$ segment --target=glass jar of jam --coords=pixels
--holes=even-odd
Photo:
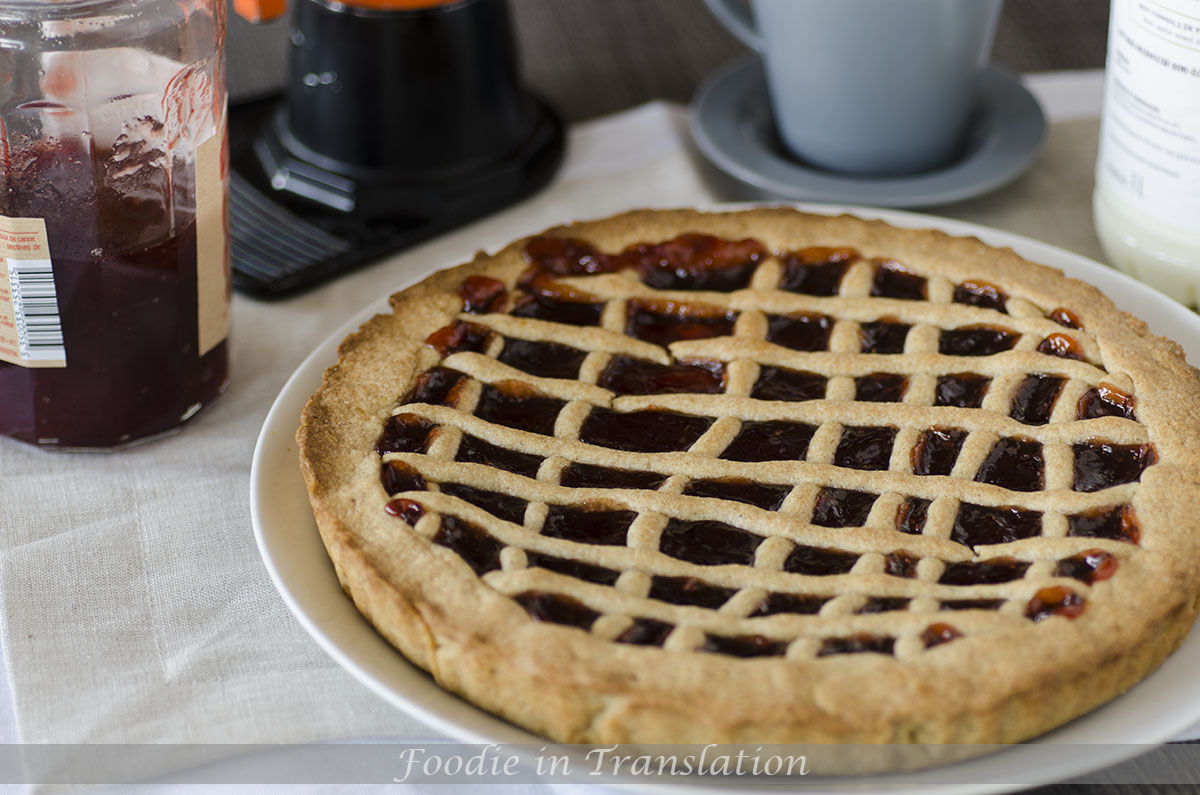
[[[228,383],[227,343],[230,297],[228,214],[228,169],[224,67],[225,1],[219,0],[0,0],[0,434],[38,445],[74,448],[112,448],[173,430],[220,394]]]

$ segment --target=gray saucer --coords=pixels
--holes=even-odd
[[[983,72],[961,151],[947,166],[926,173],[896,177],[873,178],[842,175],[809,166],[789,155],[779,142],[773,122],[763,70],[757,56],[738,61],[713,75],[701,86],[693,102],[690,123],[692,137],[703,156],[721,173],[739,198],[773,198],[896,207],[921,207],[948,203],[986,193],[1012,181],[1025,170],[1038,150],[1047,125],[1036,99],[1014,78],[992,67]]]

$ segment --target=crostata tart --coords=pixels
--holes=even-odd
[[[1155,337],[1092,287],[976,240],[782,208],[738,212],[642,211],[550,230],[431,277],[391,297],[393,313],[375,317],[349,338],[305,410],[297,439],[319,530],[345,590],[380,633],[444,687],[540,735],[562,742],[1009,743],[1036,736],[1113,698],[1148,674],[1179,644],[1193,622],[1200,593],[1200,488],[1196,467],[1200,404],[1197,376],[1176,344]]]

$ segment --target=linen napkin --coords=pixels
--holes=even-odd
[[[0,438],[0,635],[15,711],[16,740],[23,743],[279,743],[374,735],[421,737],[430,731],[369,692],[321,651],[291,616],[267,577],[252,536],[248,492],[250,462],[259,427],[284,381],[314,346],[362,307],[431,271],[467,260],[475,251],[572,218],[610,214],[637,205],[689,205],[712,200],[687,159],[683,110],[658,103],[573,130],[565,166],[551,187],[520,205],[303,296],[272,304],[235,296],[231,345],[232,382],[228,392],[175,435],[115,453],[63,453],[37,449]]]

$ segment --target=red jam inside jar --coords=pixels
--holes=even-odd
[[[214,240],[207,225],[198,244],[196,167],[142,141],[131,143],[119,139],[110,151],[67,137],[60,140],[10,141],[8,155],[0,164],[0,217],[44,219],[66,366],[31,367],[0,360],[0,433],[32,444],[70,448],[112,448],[169,431],[184,422],[223,391],[228,382],[228,351],[224,332],[229,300],[227,258],[216,277],[221,283],[215,300],[198,272],[198,245],[224,247],[228,236],[218,220],[219,239]],[[210,319],[214,301],[222,330],[201,349],[201,290]],[[217,154],[218,190],[224,191],[227,158]]]

